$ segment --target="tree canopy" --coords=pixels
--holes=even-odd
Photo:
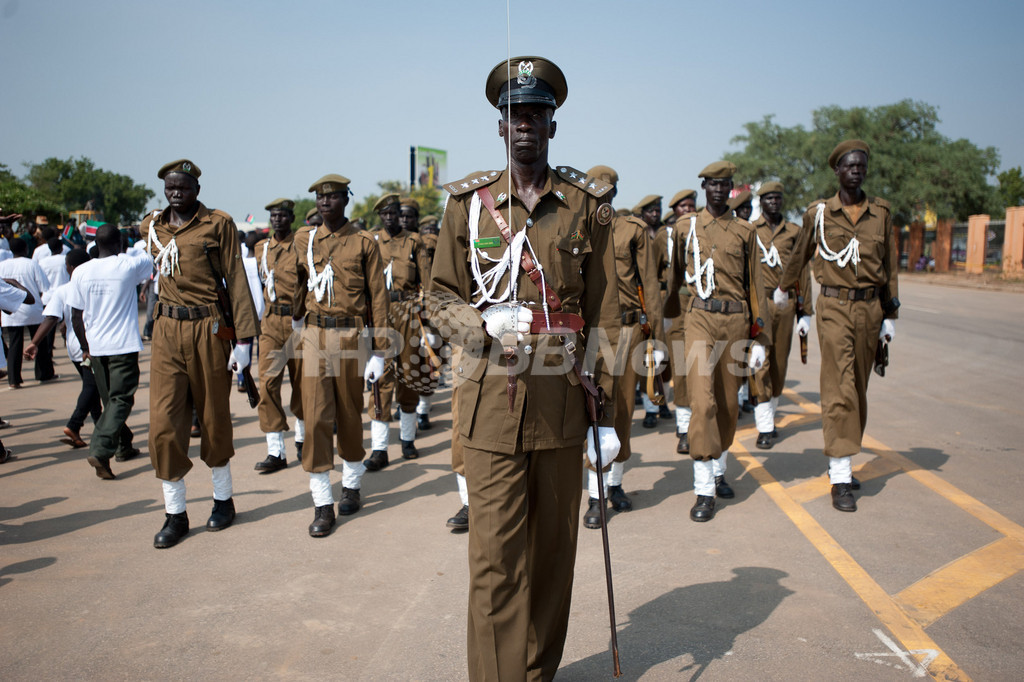
[[[992,147],[981,149],[965,139],[952,140],[939,133],[937,108],[922,102],[905,100],[889,105],[844,109],[837,106],[822,107],[813,112],[811,128],[779,126],[772,115],[744,125],[746,133],[733,138],[730,143],[743,145],[743,150],[726,154],[726,158],[737,165],[737,184],[779,180],[786,189],[786,205],[789,212],[798,213],[812,201],[830,196],[839,189],[834,174],[826,160],[834,146],[844,139],[863,139],[871,148],[865,191],[888,200],[892,205],[896,222],[904,224],[921,217],[930,208],[940,218],[966,219],[971,214],[997,212],[1001,209],[996,189],[990,182],[999,164],[998,151]]]
[[[1022,176],[1022,168],[1019,166],[1007,170],[1001,173],[997,176],[999,183],[999,193],[1004,206],[1009,207],[1013,207],[1021,205],[1024,201],[1024,176]]]
[[[90,159],[83,157],[76,160],[51,157],[37,164],[27,164],[27,186],[56,207],[57,212],[66,212],[83,208],[91,201],[94,208],[103,213],[105,220],[115,224],[127,224],[139,220],[149,200],[155,196],[153,191],[146,186],[136,183],[128,176],[97,168]]]
[[[443,208],[443,203],[440,190],[433,187],[416,187],[410,192],[409,187],[397,180],[377,182],[382,192],[369,195],[361,201],[354,204],[350,212],[350,219],[354,220],[361,219],[365,221],[368,230],[380,228],[380,220],[373,208],[381,196],[390,193],[400,194],[403,198],[410,197],[419,202],[420,218],[432,215],[440,218]]]

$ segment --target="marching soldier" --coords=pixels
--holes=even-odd
[[[611,187],[567,166],[547,167],[548,142],[555,134],[554,112],[568,93],[564,77],[557,65],[538,57],[518,57],[495,66],[486,82],[487,99],[500,111],[498,130],[511,157],[506,170],[478,173],[444,186],[451,194],[444,216],[433,269],[432,290],[446,300],[443,312],[463,331],[456,344],[482,346],[483,355],[463,351],[455,369],[457,425],[468,485],[469,509],[469,572],[468,663],[470,680],[552,679],[561,659],[568,621],[579,518],[581,457],[588,426],[584,388],[590,381],[578,371],[582,348],[575,333],[585,321],[598,325],[602,306],[615,305],[614,257],[609,246],[612,209],[597,202]],[[608,464],[618,450],[609,408],[599,433],[600,444],[591,444],[592,462]]]
[[[692,416],[688,431],[690,451],[694,464],[694,487],[697,498],[689,516],[693,521],[704,522],[712,519],[715,512],[715,497],[732,498],[735,494],[724,478],[728,450],[736,431],[737,394],[742,372],[740,366],[749,349],[749,366],[759,369],[763,365],[770,332],[763,325],[764,291],[754,229],[749,223],[734,217],[728,205],[735,165],[721,160],[704,168],[700,174],[708,205],[701,211],[677,221],[678,235],[664,313],[671,318],[679,312],[678,288],[685,281],[690,293],[684,331],[687,362],[692,364],[686,376]],[[720,355],[715,348],[723,343],[727,345]]]
[[[676,432],[678,439],[676,451],[680,454],[689,454],[688,430],[691,417],[691,412],[686,385],[687,362],[684,351],[684,329],[689,291],[684,285],[678,289],[678,294],[681,298],[680,314],[671,320],[667,332],[667,341],[669,349],[669,363],[672,375],[673,401],[675,406]],[[666,230],[666,259],[673,254],[678,232],[676,225],[682,218],[696,212],[697,191],[693,189],[682,189],[671,198],[669,206],[675,219],[671,236]]]
[[[752,211],[752,193],[748,190],[743,190],[728,201],[729,209],[733,211],[737,218],[742,220],[749,221]],[[738,399],[741,411],[737,416],[742,416],[742,413],[750,413],[754,411],[754,406],[750,399],[750,393],[749,382],[745,377],[739,386]]]
[[[318,210],[315,206],[308,210],[305,217],[305,223],[307,226],[318,227],[323,225],[323,219],[319,214]]]
[[[411,198],[404,198],[400,200],[398,222],[400,227],[407,232],[417,235],[419,234],[419,206],[417,201]]]
[[[765,393],[753,409],[758,433],[756,448],[771,449],[778,433],[774,426],[776,409],[785,384],[794,325],[793,307],[785,303],[779,307],[773,300],[774,292],[778,285],[783,266],[790,258],[794,244],[800,232],[800,226],[783,219],[783,186],[779,181],[765,182],[759,189],[761,216],[754,222],[766,293],[765,323],[771,328],[772,343],[767,349],[767,364],[758,372],[755,383],[763,385]],[[800,277],[799,294],[808,302],[796,327],[800,336],[806,336],[809,329],[809,314],[813,312],[810,302],[810,270],[805,266]],[[790,292],[792,300],[796,301],[796,290]]]
[[[647,195],[636,204],[632,210],[633,215],[638,217],[647,227],[647,234],[653,244],[653,252],[657,274],[660,282],[659,293],[664,291],[665,285],[664,279],[668,262],[667,241],[672,232],[672,227],[662,227],[661,216],[661,207],[662,195]],[[655,405],[647,394],[645,389],[640,391],[645,414],[642,424],[643,428],[652,428],[657,427],[659,416],[667,418],[670,414],[666,405]],[[652,298],[652,302],[656,302],[658,298]]]
[[[418,236],[403,229],[399,221],[400,200],[398,194],[387,194],[380,198],[374,208],[381,217],[383,228],[374,234],[384,266],[384,278],[390,302],[388,326],[396,332],[396,339],[401,345],[400,352],[385,371],[380,383],[381,413],[378,418],[374,413],[375,407],[371,404],[371,454],[365,463],[367,471],[378,471],[388,466],[389,423],[392,418],[392,397],[399,403],[401,452],[404,459],[416,459],[419,455],[415,446],[417,391],[398,375],[405,366],[415,363],[417,367],[424,363],[411,360],[424,341],[420,322],[413,320],[421,285],[429,280],[430,274],[426,253]]]
[[[439,226],[437,218],[433,216],[427,216],[419,220],[419,234],[424,247],[428,264],[428,273],[432,268],[437,245]],[[432,399],[432,394],[420,393],[416,410],[417,416],[417,425],[419,429],[425,431],[432,428],[429,417]],[[462,529],[462,518],[451,517],[449,527]],[[468,524],[468,510],[465,517]],[[450,524],[455,521],[455,526]]]
[[[820,387],[825,454],[828,458],[833,507],[840,511],[856,512],[851,457],[860,451],[867,415],[867,387],[877,350],[894,338],[894,321],[898,315],[898,258],[890,206],[884,199],[866,195],[861,186],[867,175],[870,147],[861,140],[846,140],[835,147],[828,160],[839,182],[839,191],[831,199],[815,201],[805,212],[801,231],[775,293],[777,304],[787,300],[786,292],[796,284],[805,264],[817,253],[812,266],[815,279],[821,285],[816,314],[821,355]]]
[[[364,380],[375,384],[383,374],[388,300],[380,254],[372,234],[356,229],[344,215],[348,200],[348,179],[332,173],[314,182],[308,190],[316,193],[316,207],[325,224],[321,226],[307,226],[296,232],[292,246],[297,275],[296,290],[293,297],[292,326],[301,330],[303,378],[302,383],[303,417],[310,426],[302,455],[302,467],[309,475],[315,514],[308,530],[311,537],[329,536],[336,520],[329,473],[334,467],[334,429],[343,466],[342,491],[337,514],[352,515],[361,508],[361,480],[365,470],[361,420]],[[373,347],[363,371],[359,373],[361,339],[367,337]]]
[[[607,333],[612,357],[598,358],[596,375],[608,394],[613,395],[615,431],[620,444],[619,452],[606,473],[601,476],[611,507],[619,512],[632,510],[632,503],[622,486],[624,464],[631,457],[630,438],[634,404],[633,395],[637,380],[636,364],[639,346],[656,337],[660,343],[663,337],[660,296],[653,242],[647,237],[647,224],[635,217],[612,219],[612,242],[615,257],[617,306],[601,319],[599,327]],[[598,486],[600,477],[591,465],[588,474],[589,507],[584,516],[584,527],[595,529],[601,526]],[[613,186],[601,200],[609,205],[617,192],[618,174],[608,166],[596,166],[587,171],[587,177]],[[662,347],[655,347],[649,354],[643,351],[643,367],[652,366],[657,374],[666,355]]]
[[[281,386],[286,367],[291,387],[290,408],[295,417],[295,441],[297,453],[300,460],[304,437],[304,429],[301,392],[301,369],[299,349],[295,347],[292,324],[293,296],[296,290],[297,266],[292,250],[293,236],[291,228],[294,221],[294,201],[282,198],[274,200],[264,208],[270,212],[271,235],[254,246],[252,255],[256,259],[263,284],[264,314],[259,342],[261,352],[259,359],[260,399],[258,410],[260,428],[266,435],[268,453],[265,459],[255,464],[255,470],[263,474],[273,473],[287,467],[285,436],[288,424],[281,398]]]
[[[259,334],[259,324],[241,259],[237,228],[228,213],[209,209],[198,200],[200,169],[186,158],[163,165],[157,175],[163,182],[168,208],[145,217],[140,228],[147,252],[153,257],[160,274],[160,296],[153,333],[150,384],[150,455],[157,477],[162,480],[166,517],[162,530],[154,537],[155,548],[173,547],[189,532],[184,476],[193,467],[188,455],[191,416],[194,405],[201,427],[200,459],[212,469],[214,506],[206,528],[215,532],[230,526],[235,517],[230,461],[234,454],[230,408],[231,370],[240,372],[250,365],[252,338]],[[226,285],[231,311],[221,309],[216,293],[221,279]],[[231,350],[225,318],[233,318],[236,347]]]

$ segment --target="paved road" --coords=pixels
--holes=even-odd
[[[709,524],[694,524],[686,517],[693,500],[691,466],[674,453],[675,436],[668,421],[652,432],[635,425],[634,453],[624,480],[637,508],[610,519],[620,647],[625,680],[881,679],[1018,680],[1024,678],[1024,489],[1019,450],[1024,414],[1020,394],[1024,384],[1024,298],[1020,294],[964,290],[907,281],[889,376],[872,380],[868,448],[854,460],[863,483],[857,514],[841,514],[830,507],[818,411],[816,342],[807,367],[796,362],[782,407],[782,439],[772,452],[756,451],[751,417],[744,417],[728,475],[738,493]],[[256,679],[451,680],[464,678],[466,536],[449,534],[443,523],[460,506],[448,460],[449,399],[441,393],[432,430],[419,439],[422,457],[364,477],[365,510],[343,520],[329,539],[313,540],[305,532],[312,515],[306,475],[296,466],[266,477],[251,471],[266,447],[253,410],[234,394],[236,525],[215,535],[202,528],[212,502],[209,476],[201,461],[187,479],[192,532],[177,548],[157,552],[150,544],[163,519],[159,484],[146,459],[113,465],[119,480],[99,481],[78,452],[57,441],[78,389],[73,369],[64,358],[56,384],[0,392],[0,413],[15,424],[1,435],[19,458],[0,467],[0,676],[7,680],[72,679]],[[581,529],[571,625],[559,680],[609,679],[608,628],[599,533]],[[144,446],[147,432],[148,361],[131,424]]]

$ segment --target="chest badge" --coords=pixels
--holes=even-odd
[[[490,238],[482,238],[474,240],[473,246],[477,249],[494,248],[500,246],[501,240],[497,237],[492,237]]]
[[[613,210],[610,204],[605,203],[600,205],[596,212],[596,219],[599,224],[605,226],[611,223],[613,214]]]

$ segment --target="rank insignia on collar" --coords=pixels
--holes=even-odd
[[[497,203],[501,203],[504,202],[507,197],[507,196],[504,192],[500,192],[496,199]]]
[[[564,194],[560,191],[556,190],[554,193],[561,201],[565,202],[566,198]]]
[[[603,203],[598,208],[596,212],[596,218],[598,223],[604,226],[608,225],[612,221],[613,211],[611,205],[607,203]]]

